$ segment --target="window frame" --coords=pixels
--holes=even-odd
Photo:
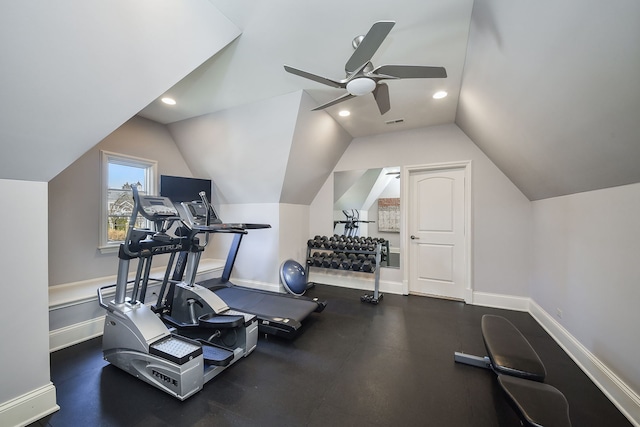
[[[116,164],[144,169],[145,181],[146,188],[143,190],[150,194],[156,194],[158,186],[158,162],[155,160],[148,159],[102,150],[100,150],[100,168],[101,174],[100,178],[101,192],[100,210],[99,244],[98,248],[101,254],[112,253],[117,252],[121,241],[108,241],[108,182],[109,164]]]

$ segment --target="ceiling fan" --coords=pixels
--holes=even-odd
[[[445,67],[441,67],[410,65],[384,65],[374,68],[371,59],[395,24],[395,21],[379,21],[374,24],[365,36],[358,36],[352,41],[355,51],[345,64],[346,78],[341,80],[335,80],[327,78],[285,65],[284,69],[288,72],[332,87],[346,89],[347,93],[331,101],[317,107],[313,111],[329,107],[354,97],[372,93],[381,114],[384,114],[390,110],[390,102],[388,85],[381,81],[391,79],[420,78],[447,78]]]

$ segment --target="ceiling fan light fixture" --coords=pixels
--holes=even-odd
[[[370,93],[374,90],[376,86],[376,82],[372,79],[365,77],[361,77],[352,80],[347,83],[346,88],[349,93],[354,96],[359,96],[364,95]]]
[[[435,93],[434,93],[432,97],[435,99],[440,99],[444,98],[449,94],[445,91],[439,91]]]

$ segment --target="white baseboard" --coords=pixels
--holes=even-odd
[[[374,275],[370,273],[355,272],[318,268],[310,268],[309,281],[342,287],[372,291],[374,290]],[[379,292],[385,293],[402,295],[404,290],[402,282],[379,280]]]
[[[479,292],[473,292],[473,300],[472,304],[487,307],[529,312],[530,298],[508,295]]]
[[[554,339],[596,385],[629,420],[635,427],[640,427],[640,396],[585,347],[548,313],[541,308],[537,303],[531,300],[529,313]]]
[[[100,317],[71,325],[66,327],[51,331],[49,332],[50,352],[52,352],[77,344],[102,335],[103,333],[105,315]]]
[[[9,427],[12,426],[21,427],[26,426],[51,414],[61,409],[56,403],[56,390],[54,384],[50,383],[4,403],[0,404],[0,425]]]
[[[254,289],[267,291],[281,293],[285,292],[284,288],[279,284],[249,280],[238,279],[233,277],[230,281],[236,285],[250,288]]]

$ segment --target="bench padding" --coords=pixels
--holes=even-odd
[[[562,393],[552,386],[543,383],[535,382],[507,375],[498,375],[498,382],[507,396],[511,405],[516,411],[525,426],[538,427],[571,427],[571,422],[569,417],[568,402]]]
[[[487,352],[493,368],[496,373],[509,375],[540,382],[544,381],[546,374],[545,368],[537,354],[523,335],[511,322],[501,316],[489,315],[483,315],[481,322],[482,334]]]

